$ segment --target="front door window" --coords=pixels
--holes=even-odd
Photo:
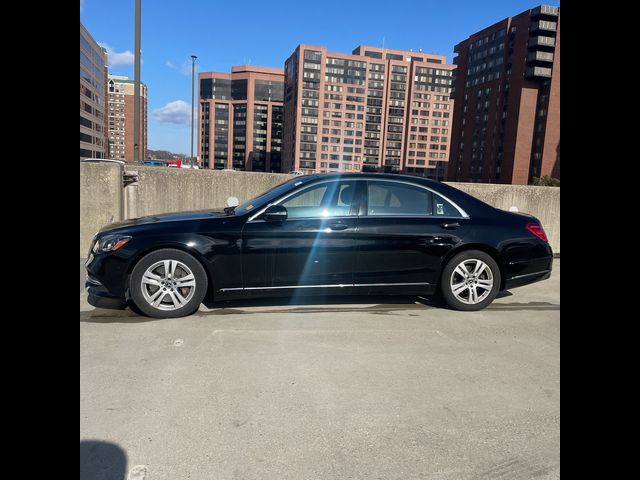
[[[349,216],[353,199],[355,195],[355,181],[338,181],[336,182],[327,182],[312,186],[288,198],[281,203],[287,210],[289,219],[310,218],[325,218]]]

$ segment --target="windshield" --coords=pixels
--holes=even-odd
[[[235,208],[234,212],[240,215],[254,210],[267,204],[290,190],[295,186],[299,185],[305,182],[309,177],[303,179],[298,177],[270,189],[260,195],[245,202]]]

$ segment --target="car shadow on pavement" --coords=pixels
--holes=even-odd
[[[192,315],[199,316],[209,316],[250,313],[288,313],[293,314],[323,312],[336,312],[369,311],[373,313],[381,313],[399,310],[407,310],[433,308],[447,308],[444,304],[435,298],[408,296],[344,296],[336,295],[334,296],[284,297],[272,298],[260,298],[222,301],[216,302],[204,299],[203,305],[207,310],[200,309]],[[80,321],[94,323],[138,323],[163,320],[145,316],[133,308],[127,307],[126,309],[118,308],[97,308],[80,312]],[[282,307],[274,310],[245,310],[256,307]]]
[[[116,309],[94,308],[96,309],[85,311],[80,311],[80,322],[97,323],[141,323],[145,322],[158,321],[163,319],[150,318],[135,312],[129,308],[123,309]]]
[[[353,295],[328,295],[326,296],[305,296],[262,298],[249,298],[237,300],[215,301],[205,299],[202,306],[193,316],[205,317],[212,316],[250,314],[292,314],[329,313],[343,313],[356,312],[387,315],[405,311],[414,311],[414,315],[432,308],[449,310],[450,308],[438,297],[382,295],[361,296]],[[128,307],[124,309],[97,308],[80,312],[80,321],[92,323],[140,323],[164,320],[148,317],[134,309]],[[509,303],[494,302],[485,309],[494,311],[547,310],[560,310],[560,305],[547,302],[513,302]],[[511,292],[505,291],[498,294],[497,299],[513,296]]]
[[[80,440],[80,480],[122,480],[126,477],[127,469],[127,457],[125,452],[122,448],[115,444],[110,442],[95,440]]]
[[[281,307],[302,306],[357,305],[385,304],[390,305],[411,305],[420,304],[426,306],[434,306],[441,304],[434,298],[413,296],[383,295],[371,295],[367,296],[349,295],[317,295],[313,296],[272,297],[268,298],[249,298],[236,300],[218,301],[218,302],[205,299],[203,303],[209,309],[222,308],[257,307]]]
[[[413,311],[417,314],[433,308],[463,314],[475,312],[458,312],[452,309],[438,296],[431,297],[413,296],[327,296],[327,297],[251,299],[205,303],[205,306],[211,310],[207,312],[200,311],[195,315],[215,315],[277,313],[287,314],[322,313],[341,313],[356,312],[378,314],[391,314],[395,312]],[[546,302],[521,302],[501,303],[496,302],[489,305],[485,310],[499,311],[544,310],[561,310],[559,305]],[[513,296],[511,292],[503,292],[496,298],[503,298]],[[268,310],[250,309],[253,307],[282,307]]]
[[[513,296],[513,295],[514,294],[507,290],[503,291],[501,291],[496,295],[496,299],[498,299],[506,297]]]

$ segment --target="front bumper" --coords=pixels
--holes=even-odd
[[[89,304],[98,308],[123,309],[127,307],[127,302],[125,298],[114,295],[103,285],[97,280],[89,275],[87,275],[85,282],[85,289],[88,294],[87,300]]]
[[[89,256],[85,264],[86,273],[85,284],[85,289],[88,294],[88,303],[96,307],[105,308],[124,308],[127,304],[125,285],[123,279],[127,279],[127,269],[130,256],[126,251],[101,254],[94,253],[91,248],[89,252]],[[92,248],[95,241],[95,237],[91,244]]]

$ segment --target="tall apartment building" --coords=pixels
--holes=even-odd
[[[108,75],[108,144],[109,158],[123,160],[129,162],[134,162],[134,107],[135,85],[134,81],[125,76]],[[148,98],[146,84],[140,83],[140,129],[139,136],[140,150],[139,157],[141,161],[147,158],[147,110]]]
[[[106,129],[106,117],[105,113],[106,103],[107,59],[107,54],[105,49],[99,46],[83,25],[80,22],[80,159],[87,158],[105,158],[107,154]]]
[[[477,33],[455,46],[456,53],[453,96],[455,100],[452,141],[448,175],[449,181],[527,184],[535,177],[547,175],[560,179],[560,7],[541,5],[516,16],[507,18]]]
[[[442,180],[446,176],[453,104],[450,95],[454,65],[447,64],[445,56],[426,53],[358,45],[351,54],[328,52],[325,48],[300,44],[285,63],[285,121],[283,171],[300,170],[308,172],[357,171],[378,171],[416,174]]]
[[[283,94],[284,88],[283,69],[243,65],[232,67],[231,73],[207,72],[199,73],[198,114],[199,121],[198,144],[198,154],[202,168],[276,172],[281,172],[282,133],[283,129]]]

